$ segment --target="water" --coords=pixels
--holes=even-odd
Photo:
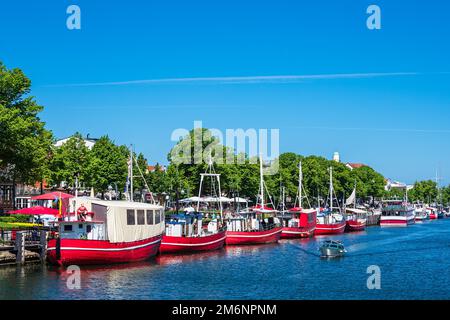
[[[418,224],[405,228],[390,228],[370,227],[364,232],[325,238],[342,239],[349,253],[344,258],[332,260],[321,259],[318,255],[319,244],[324,238],[281,241],[278,245],[239,247],[229,247],[221,251],[181,256],[162,256],[144,263],[102,267],[81,267],[81,290],[71,290],[66,287],[68,275],[64,270],[48,266],[32,265],[21,267],[0,267],[0,299],[169,299],[173,300],[196,299],[284,299],[288,300],[319,299],[450,299],[450,218]],[[372,265],[381,267],[381,290],[367,290],[367,268]]]

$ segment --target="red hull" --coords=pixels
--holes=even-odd
[[[264,244],[275,243],[279,241],[281,237],[281,235],[283,228],[279,227],[265,231],[255,232],[241,232],[227,231],[227,235],[226,242],[227,245],[245,245]]]
[[[314,237],[315,227],[306,228],[302,227],[297,227],[299,228],[293,227],[284,227],[282,230],[281,239],[288,239],[305,238]]]
[[[329,224],[317,224],[315,232],[315,235],[327,235],[340,234],[344,233],[346,225],[345,221],[341,222],[343,223]]]
[[[108,264],[144,261],[157,254],[160,246],[162,236],[157,236],[144,240],[122,243],[111,243],[108,241],[71,239],[60,239],[60,254],[57,258],[57,239],[50,240],[48,244],[47,258],[50,263],[56,265],[87,265]]]
[[[351,220],[346,222],[346,226],[345,231],[348,232],[353,232],[364,231],[366,226],[365,224],[357,221]]]
[[[433,220],[438,219],[438,215],[436,214],[430,214],[429,217],[430,220]]]
[[[223,231],[216,234],[208,236],[202,237],[181,237],[165,236],[164,234],[162,241],[160,249],[160,253],[179,253],[186,252],[209,251],[221,249],[224,246],[226,238],[226,231]]]

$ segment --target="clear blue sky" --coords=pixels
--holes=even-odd
[[[450,30],[448,1],[383,1],[379,0],[259,1],[195,1],[91,1],[83,0],[61,1],[18,1],[3,1],[0,7],[0,59],[9,67],[20,67],[33,81],[32,93],[45,108],[42,117],[57,137],[65,137],[77,131],[95,136],[107,134],[118,143],[133,144],[153,162],[166,162],[166,156],[173,144],[170,140],[171,132],[177,128],[191,129],[195,120],[202,120],[205,127],[220,128],[280,128],[281,152],[291,151],[306,155],[315,154],[330,158],[334,151],[340,151],[343,161],[367,163],[388,177],[411,183],[418,179],[433,178],[438,166],[446,184],[450,182]],[[352,74],[389,73],[384,77],[354,76],[333,78],[261,81],[239,80],[234,77]],[[371,4],[380,5],[382,12],[382,30],[371,31],[366,28],[366,8]],[[71,31],[66,28],[66,7],[71,4],[80,5],[82,15],[82,30]],[[196,77],[229,77],[229,81],[208,80],[200,82],[187,79]],[[186,79],[182,81],[126,83],[130,80]],[[113,85],[104,84],[109,82],[126,82]],[[104,83],[100,85],[79,85],[88,83]]]

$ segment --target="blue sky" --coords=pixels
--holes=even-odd
[[[315,154],[329,157],[338,150],[343,161],[367,163],[388,177],[411,183],[418,179],[433,178],[438,167],[446,184],[450,182],[450,54],[450,26],[448,19],[449,1],[382,1],[378,0],[260,1],[136,1],[19,1],[2,2],[0,13],[0,59],[9,67],[20,67],[33,81],[32,93],[45,108],[42,117],[57,137],[65,137],[77,131],[94,136],[107,134],[118,143],[133,144],[153,162],[166,162],[166,155],[174,143],[169,140],[173,130],[179,128],[191,129],[195,120],[201,120],[205,126],[224,130],[228,128],[280,128],[280,152],[291,151],[306,155]],[[382,30],[366,29],[366,8],[371,4],[380,5],[382,17]],[[66,9],[72,3],[81,7],[82,30],[66,29]],[[319,78],[263,80],[239,77],[286,76],[325,75]],[[133,81],[154,79],[185,79],[181,81]],[[356,75],[386,73],[382,76]],[[326,75],[347,74],[343,78]],[[203,81],[193,81],[192,78],[208,78]],[[226,81],[209,78],[226,77]]]

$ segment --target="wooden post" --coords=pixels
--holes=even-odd
[[[16,255],[16,263],[19,264],[24,264],[25,262],[25,236],[24,232],[20,231],[19,230],[16,234],[16,240],[15,244],[17,252]]]
[[[48,231],[42,230],[40,232],[40,257],[42,262],[44,262],[46,258],[47,250],[47,232]]]

